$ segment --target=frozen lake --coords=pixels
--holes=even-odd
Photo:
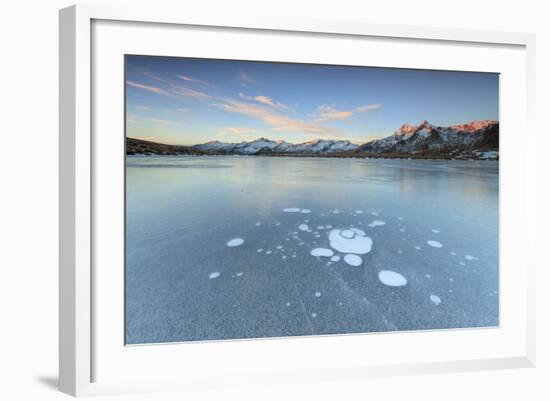
[[[478,161],[362,160],[352,159],[213,156],[205,157],[138,157],[127,157],[126,286],[126,340],[128,344],[413,330],[497,326],[499,321],[498,240],[498,162]]]

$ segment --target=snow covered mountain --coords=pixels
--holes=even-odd
[[[360,146],[357,152],[375,154],[390,153],[397,154],[442,153],[481,150],[498,150],[498,139],[499,125],[498,121],[488,120],[484,120],[445,127],[435,126],[426,121],[416,126],[408,124],[404,124],[391,136],[378,140],[371,141]]]
[[[436,126],[424,121],[418,125],[404,124],[393,134],[385,138],[371,141],[359,146],[346,140],[329,140],[319,139],[297,144],[260,138],[249,142],[229,143],[214,141],[192,146],[184,146],[160,144],[131,138],[127,138],[127,154],[141,154],[178,155],[182,154],[211,155],[304,155],[343,157],[377,157],[420,158],[497,159],[499,146],[499,121],[482,120],[444,127]]]
[[[346,140],[316,140],[298,144],[293,144],[283,141],[274,141],[264,138],[260,138],[253,141],[237,143],[224,143],[217,141],[210,142],[193,146],[194,149],[207,153],[250,155],[291,153],[289,154],[318,154],[348,152],[355,151],[359,146]]]

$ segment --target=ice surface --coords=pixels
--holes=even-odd
[[[262,157],[167,157],[128,157],[126,196],[126,339],[129,344],[311,335],[494,326],[499,323],[499,300],[493,291],[499,288],[498,248],[498,162],[368,159],[364,160]],[[393,270],[408,280],[406,287],[387,287],[377,278],[380,270]],[[329,249],[333,256],[313,257],[309,253],[316,248]],[[347,255],[363,258],[359,267],[351,267],[343,258]],[[222,245],[235,237],[245,240],[241,246],[234,248]],[[446,250],[433,248],[425,241],[437,239]],[[385,220],[387,227],[368,227],[373,220]],[[438,308],[430,298],[431,293],[441,297]],[[309,226],[305,231],[298,229],[300,223]],[[308,214],[298,213],[306,207],[312,211]],[[330,238],[336,228],[340,238]],[[314,296],[316,291],[322,292],[320,299]],[[162,167],[147,167],[154,162]],[[208,279],[214,271],[216,279]]]
[[[344,260],[348,265],[356,267],[360,266],[363,262],[362,258],[360,256],[353,254],[347,254],[344,256]]]
[[[241,238],[236,238],[232,239],[227,242],[227,246],[230,247],[236,247],[242,245],[244,242],[245,241]]]
[[[318,257],[330,257],[334,254],[332,250],[325,248],[315,248],[309,253],[313,256]]]
[[[429,245],[432,247],[437,248],[442,248],[443,246],[440,242],[433,240],[428,240],[427,243]]]
[[[371,238],[361,234],[351,229],[346,230],[334,229],[330,231],[329,236],[330,246],[340,252],[345,253],[365,254],[371,251],[373,242]]]
[[[407,283],[407,279],[402,275],[394,271],[387,270],[383,270],[379,272],[378,277],[381,282],[386,285],[396,287],[405,286]]]

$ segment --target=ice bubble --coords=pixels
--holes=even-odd
[[[288,208],[283,209],[284,212],[291,213],[295,213],[300,212],[300,208],[292,207]]]
[[[440,297],[436,295],[432,295],[434,294],[430,295],[430,300],[436,305],[438,305],[442,302]]]
[[[333,262],[337,262],[340,261],[340,257],[339,255],[335,255],[331,257],[331,261]]]
[[[438,229],[432,229],[431,232],[434,233],[439,234],[440,232],[440,230]]]
[[[284,255],[283,254],[282,259],[286,259],[287,257],[288,256]]]
[[[314,319],[315,317],[316,319],[317,315],[316,313],[312,313],[311,315]]]
[[[363,262],[361,257],[357,255],[353,254],[347,254],[344,256],[344,260],[348,265],[356,267],[360,266],[362,263]]]
[[[477,260],[480,259],[476,257],[468,254],[469,255],[465,255],[464,258],[469,261]]]
[[[356,228],[351,228],[352,231],[358,235],[364,236],[367,234],[364,231]]]
[[[397,250],[398,254],[402,254],[403,253],[402,250],[398,250],[398,252]]]
[[[322,226],[317,226],[318,231],[319,230],[322,230],[326,227]]]
[[[429,279],[430,277],[431,279],[431,275],[429,274],[425,274],[425,277]]]
[[[315,291],[315,297],[321,297],[322,293],[321,295],[321,292],[317,291],[316,293]]]
[[[260,226],[261,224],[261,222],[256,222],[255,224],[256,226]]]
[[[454,282],[454,278],[449,278],[450,283],[451,282]]]
[[[363,214],[363,210],[355,210],[355,213],[359,214]]]
[[[463,262],[460,262],[458,263],[462,266],[463,266],[467,265]]]
[[[263,252],[263,250],[264,249],[260,248],[258,249],[257,250],[258,254],[259,253]]]
[[[307,214],[311,213],[311,210],[310,209],[303,209],[299,212],[303,214]]]
[[[347,239],[350,239],[354,237],[355,236],[355,232],[351,230],[342,230],[340,234],[343,237]]]
[[[378,212],[371,212],[371,215],[375,216],[379,216]]]
[[[220,276],[220,273],[218,272],[214,272],[210,274],[209,277],[210,279],[214,279]]]
[[[345,253],[365,254],[371,251],[373,242],[371,238],[361,234],[354,230],[345,230],[335,229],[330,231],[329,236],[330,246],[340,252]],[[349,236],[351,232],[353,235]]]
[[[298,228],[299,230],[304,231],[308,231],[309,229],[308,225],[306,224],[301,224]]]
[[[273,251],[269,250],[264,253],[268,254],[271,254],[272,252]]]
[[[373,221],[369,224],[368,225],[369,227],[373,227],[382,226],[386,224],[384,221],[379,220],[375,220]]]
[[[282,223],[279,222],[275,222],[275,225],[278,226]]]
[[[457,255],[456,252],[452,251],[451,250],[450,255],[455,256]]]
[[[440,242],[433,240],[428,240],[427,243],[429,245],[432,247],[437,248],[442,248],[443,246]]]
[[[319,234],[315,234],[316,239],[317,238],[320,238],[320,235]]]
[[[236,247],[242,245],[244,242],[245,241],[241,238],[234,238],[227,242],[227,246],[230,247]]]
[[[407,231],[403,228],[399,229],[400,232],[404,232]]]
[[[413,247],[417,250],[421,250],[422,248],[419,246],[418,246]]]
[[[405,286],[407,283],[407,279],[402,275],[396,272],[388,270],[381,270],[378,275],[379,280],[384,284],[388,286],[396,287]]]
[[[332,250],[325,248],[315,248],[309,253],[313,256],[320,257],[330,257],[334,254]]]
[[[288,302],[286,304],[287,307],[291,306],[291,304],[292,303]]]
[[[402,221],[405,219],[402,217],[398,217],[398,220]]]
[[[276,245],[276,249],[280,250],[284,248],[283,247],[282,245],[278,245],[277,247]]]
[[[238,277],[242,276],[243,274],[243,272],[239,272],[235,275]]]
[[[334,214],[339,214],[340,212],[340,210],[339,209],[335,209],[331,212]]]
[[[331,229],[332,227],[332,225],[327,225],[325,226],[327,229]]]

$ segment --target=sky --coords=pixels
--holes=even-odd
[[[169,144],[190,145],[212,141],[231,142],[250,141],[261,137],[293,143],[300,143],[317,139],[340,139],[359,144],[390,135],[405,123],[418,124],[425,120],[435,125],[444,126],[485,119],[498,120],[499,87],[498,74],[309,64],[280,63],[127,55],[125,64],[126,112],[126,136]]]

